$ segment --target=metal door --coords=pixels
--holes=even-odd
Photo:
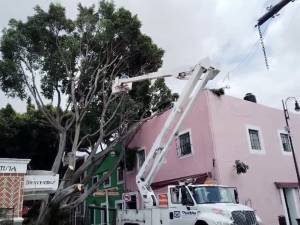
[[[191,196],[189,191],[188,190],[185,186],[170,186],[168,187],[169,199],[169,209],[170,225],[194,225],[196,221],[197,213],[196,206],[194,201]]]

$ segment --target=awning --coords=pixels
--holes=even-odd
[[[280,189],[281,188],[297,188],[299,187],[298,183],[294,182],[275,182],[275,186]]]
[[[188,179],[193,179],[196,181],[193,183],[198,184],[202,184],[204,183],[206,179],[211,177],[211,173],[208,172],[208,173],[197,174],[188,176],[181,177],[173,179],[166,180],[157,182],[151,184],[152,189],[157,189],[162,188],[169,185],[176,185],[180,182],[183,182],[187,180]]]

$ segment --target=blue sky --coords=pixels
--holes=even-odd
[[[300,97],[299,91],[300,75],[299,59],[300,53],[300,28],[297,23],[300,19],[299,9],[300,2],[296,1],[287,5],[281,12],[279,16],[273,19],[263,27],[266,49],[271,70],[266,70],[258,33],[254,26],[258,18],[265,13],[266,7],[278,1],[272,0],[253,0],[249,1],[241,0],[183,0],[115,0],[116,6],[123,6],[138,16],[142,23],[142,31],[151,37],[156,44],[165,50],[164,63],[159,72],[165,73],[182,71],[194,65],[202,58],[209,56],[212,60],[213,64],[222,71],[216,80],[209,85],[213,87],[220,87],[228,85],[232,88],[226,90],[227,94],[240,98],[250,91],[255,94],[259,103],[274,107],[281,108],[281,99],[290,96]],[[10,17],[23,20],[33,12],[33,7],[38,4],[46,9],[51,0],[29,0],[23,1],[12,0],[8,1],[0,1],[0,28],[3,29],[7,24]],[[55,0],[66,6],[69,17],[75,17],[78,0]],[[0,97],[0,107],[11,102],[20,112],[26,108],[22,102],[6,98],[1,92]],[[168,77],[167,83],[175,91],[180,93],[185,83]],[[83,5],[97,4],[98,0],[82,0]]]

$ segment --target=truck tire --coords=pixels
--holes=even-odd
[[[197,221],[195,225],[209,225],[205,222],[206,221],[201,220]]]

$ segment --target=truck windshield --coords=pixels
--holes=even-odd
[[[190,189],[197,204],[217,203],[236,203],[233,188],[226,187],[210,186],[200,186],[198,187],[190,187]]]

